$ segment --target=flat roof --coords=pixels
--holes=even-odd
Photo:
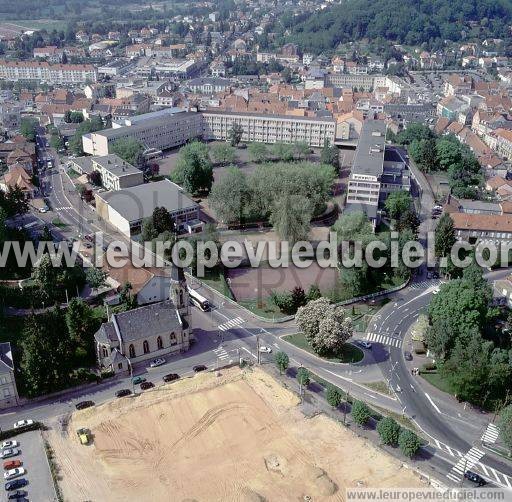
[[[144,120],[139,120],[139,123],[131,126],[123,126],[99,131],[93,134],[101,135],[107,138],[107,140],[112,139],[120,138],[140,130],[144,130],[150,127],[157,127],[158,125],[168,123],[170,119],[176,116],[183,117],[193,117],[201,115],[196,112],[183,112],[170,115],[169,114],[154,118],[148,118]]]
[[[385,122],[380,120],[366,120],[363,124],[355,154],[351,172],[353,174],[365,175],[378,177],[382,174],[385,150],[386,132],[387,127]]]
[[[141,171],[132,165],[125,161],[115,154],[109,154],[104,156],[95,156],[92,160],[92,165],[97,164],[109,172],[118,177],[135,174],[141,173]]]
[[[262,114],[247,112],[236,112],[213,110],[204,110],[200,112],[204,115],[206,114],[213,115],[222,115],[244,117],[242,116],[256,117],[267,120],[276,119],[291,120],[289,121],[326,122],[336,124],[335,118],[329,117],[309,117],[289,115],[275,114]]]
[[[120,190],[101,193],[97,193],[96,197],[100,198],[129,222],[134,222],[151,216],[155,208],[161,206],[165,207],[171,213],[184,210],[197,209],[197,204],[186,195],[179,186],[167,179],[161,181],[144,184]]]

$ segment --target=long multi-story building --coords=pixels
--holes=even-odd
[[[324,85],[329,87],[350,88],[356,88],[360,90],[369,91],[378,87],[382,87],[386,86],[387,77],[382,75],[360,74],[338,73],[329,73],[324,76]]]
[[[133,117],[134,120],[123,126],[83,135],[83,149],[85,153],[102,156],[109,154],[111,145],[117,140],[127,138],[133,138],[143,144],[146,149],[159,150],[164,150],[179,146],[195,138],[201,137],[203,133],[203,119],[200,113],[181,111],[173,114],[156,112]]]
[[[379,220],[379,209],[391,192],[398,190],[410,190],[411,184],[411,177],[404,152],[394,147],[386,146],[386,123],[381,120],[367,120],[363,125],[350,174],[347,193],[346,206],[347,211],[359,211],[364,212],[375,227]]]
[[[336,121],[331,118],[297,117],[285,115],[271,115],[216,111],[202,112],[203,118],[203,138],[207,140],[228,140],[231,128],[236,124],[240,125],[243,130],[242,141],[251,142],[276,143],[276,142],[291,143],[304,142],[313,147],[322,147],[326,139],[330,144],[334,144],[336,132]]]
[[[334,144],[336,133],[336,121],[332,118],[297,117],[284,115],[270,115],[217,111],[187,112],[176,109],[168,109],[135,117],[123,126],[83,135],[83,152],[93,155],[107,155],[110,151],[110,145],[118,139],[131,137],[137,139],[148,149],[165,150],[181,145],[195,138],[201,138],[207,140],[227,140],[234,124],[239,124],[243,130],[242,141],[272,143],[280,142],[289,143],[304,142],[313,147],[322,147],[326,139],[330,144]]]
[[[97,78],[97,70],[93,65],[87,64],[51,64],[47,62],[35,61],[10,61],[2,60],[0,63],[0,79],[9,81],[30,80],[36,80],[42,83],[57,84],[82,84],[88,82],[96,82]]]

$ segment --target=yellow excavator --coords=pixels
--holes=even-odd
[[[91,437],[90,430],[86,428],[81,428],[77,430],[77,434],[82,445],[87,445],[90,441]]]

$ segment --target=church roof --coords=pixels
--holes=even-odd
[[[174,264],[171,268],[171,280],[177,282],[185,282],[185,277],[183,268],[175,265]]]
[[[182,328],[182,323],[175,307],[174,303],[170,300],[161,302],[141,307],[125,312],[113,315],[111,323],[104,323],[113,325],[117,324],[121,337],[124,342],[134,341],[161,334],[166,334],[173,330]]]

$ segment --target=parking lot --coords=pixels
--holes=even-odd
[[[30,431],[11,438],[19,443],[20,455],[5,460],[15,460],[17,459],[22,461],[22,467],[26,470],[26,474],[20,477],[28,480],[29,484],[20,489],[28,492],[28,500],[33,502],[44,501],[57,501],[42,438],[40,431]],[[0,500],[7,501],[8,492],[2,490]]]

